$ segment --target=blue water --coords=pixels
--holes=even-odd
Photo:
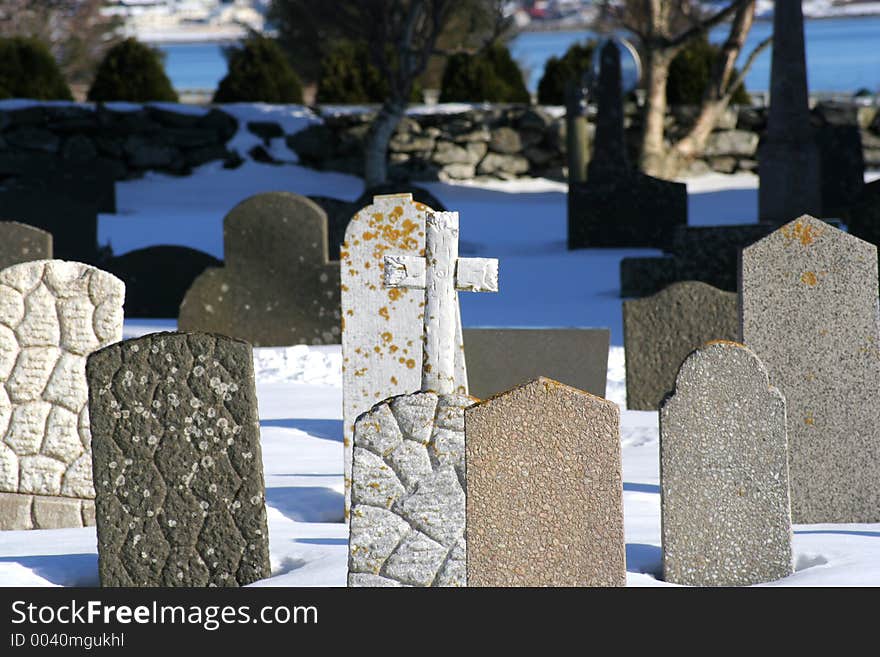
[[[808,72],[810,90],[854,92],[862,88],[880,92],[880,16],[806,21],[805,28]],[[179,89],[214,89],[227,71],[221,44],[171,44],[159,47],[166,53],[166,69],[174,86]],[[571,44],[591,36],[587,31],[571,32],[537,32],[520,34],[511,44],[512,53],[525,72],[529,88],[534,91],[543,72],[544,64],[549,57],[562,55]],[[768,90],[771,49],[767,49],[756,61],[746,79],[747,88],[754,91]],[[744,60],[753,47],[772,32],[772,22],[762,21],[756,23],[750,32],[740,61]],[[726,30],[723,26],[710,34],[711,41],[720,42],[726,37]]]

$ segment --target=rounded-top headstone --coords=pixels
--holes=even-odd
[[[224,239],[225,265],[221,268],[208,268],[195,280],[181,303],[178,324],[180,330],[212,332],[247,340],[255,346],[282,346],[300,344],[332,344],[340,341],[339,268],[337,263],[328,261],[327,218],[323,210],[309,198],[285,192],[273,192],[256,195],[240,203],[224,218]]]
[[[752,350],[736,342],[716,341],[697,349],[684,361],[677,375],[674,393],[665,400],[660,412],[661,526],[664,578],[671,583],[701,586],[725,586],[746,585],[779,579],[793,573],[790,501],[789,497],[785,401],[780,391],[770,385],[766,368]]]
[[[1,221],[0,226],[0,270],[16,264],[37,260],[44,260],[53,258],[53,239],[51,233],[33,226],[13,221]]]

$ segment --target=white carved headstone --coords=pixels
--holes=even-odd
[[[356,418],[384,399],[418,390],[421,385],[424,293],[406,288],[386,288],[383,283],[384,259],[386,255],[422,256],[425,248],[426,217],[432,210],[428,206],[414,201],[411,194],[375,196],[373,203],[357,212],[349,223],[340,253],[342,326],[345,501],[346,518],[350,507],[351,488],[352,438]],[[457,296],[454,311],[455,336],[454,377],[457,393],[467,394],[467,382]]]
[[[15,265],[0,271],[0,447],[0,529],[48,528],[94,524],[91,446],[87,401],[86,360],[89,354],[122,338],[124,283],[109,273],[82,263],[46,259]]]
[[[426,222],[426,247],[424,257],[391,255],[385,257],[385,284],[424,290],[422,391],[386,399],[358,418],[353,436],[352,497],[349,549],[349,586],[466,586],[464,411],[474,400],[463,394],[456,394],[454,380],[456,341],[454,318],[458,307],[455,288],[473,291],[498,291],[497,259],[458,258],[458,213],[430,213]]]

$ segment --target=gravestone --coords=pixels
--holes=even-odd
[[[785,399],[778,389],[769,385],[767,370],[753,351],[738,343],[718,340],[694,351],[683,364],[676,378],[674,394],[665,400],[660,412],[660,451],[663,570],[666,582],[696,586],[740,586],[781,579],[793,573],[792,535],[787,452]]]
[[[621,260],[620,271],[621,297],[641,297],[655,294],[672,283],[680,281],[697,280],[723,290],[737,291],[737,273],[740,250],[774,231],[776,225],[760,223],[722,226],[679,226],[673,232],[667,255],[656,257],[628,257]]]
[[[247,343],[215,334],[158,333],[116,344],[95,353],[88,359],[89,409],[92,424],[99,572],[102,586],[239,586],[270,576],[270,568],[260,436],[251,347]]]
[[[53,238],[53,254],[55,258],[93,264],[98,261],[97,234],[97,210],[93,204],[85,203],[64,195],[26,188],[10,187],[0,184],[0,220],[15,221],[38,228],[50,233]]]
[[[623,125],[624,117],[619,48],[613,41],[608,41],[601,51],[601,65],[596,93],[598,106],[593,154],[589,164],[587,182],[570,182],[568,194],[568,248],[629,247],[662,247],[667,243],[673,228],[687,223],[687,196],[686,185],[653,178],[633,169],[627,160]]]
[[[467,576],[469,586],[624,586],[626,581],[619,412],[617,404],[542,377],[465,410],[467,494]]]
[[[315,203],[304,197],[288,193],[274,192],[255,195],[237,205],[224,219],[224,239],[225,265],[220,268],[208,268],[194,281],[180,305],[178,327],[183,331],[213,332],[246,340],[256,346],[281,346],[301,344],[332,344],[340,341],[339,265],[327,259],[327,216]]]
[[[0,221],[0,270],[21,263],[37,260],[46,260],[52,258],[52,234],[32,226],[13,221]]]
[[[770,102],[766,132],[758,148],[759,172],[759,219],[780,226],[805,212],[818,216],[822,209],[822,177],[819,151],[814,130],[810,121],[802,7],[800,1],[775,2],[773,16],[773,40],[770,83]]]
[[[846,221],[849,233],[875,245],[880,245],[880,178],[869,183],[865,184],[859,200],[848,209]]]
[[[858,201],[864,186],[864,173],[865,167],[861,134],[857,116],[857,107],[850,103],[822,102],[817,104],[812,113],[819,125],[816,130],[816,137],[820,163],[821,179],[822,217],[842,216],[851,205]]]
[[[792,513],[795,523],[872,522],[880,521],[880,436],[880,407],[876,400],[880,369],[880,328],[878,324],[878,264],[876,247],[805,214],[742,252],[741,307],[743,341],[756,353],[769,370],[771,383],[782,391],[787,404]]]
[[[359,415],[384,399],[418,390],[421,381],[424,295],[405,288],[385,288],[383,282],[385,254],[420,254],[424,252],[426,216],[433,209],[415,201],[410,193],[377,197],[353,216],[346,230],[346,238],[340,253],[342,326],[344,458],[346,515],[350,506],[352,439],[355,421]],[[456,302],[456,392],[467,393],[464,355]]]
[[[207,269],[222,267],[223,262],[206,253],[186,247],[169,245],[160,245],[135,250],[111,258],[104,263],[104,268],[123,280],[126,286],[126,313],[127,317],[176,318],[185,295],[195,279]]]
[[[91,439],[87,406],[86,357],[93,351],[122,339],[124,285],[112,275],[81,263],[44,260],[18,264],[0,271],[0,412],[3,435],[0,445],[0,529],[37,529],[94,525]]]
[[[125,170],[120,171],[118,164],[103,158],[94,158],[87,161],[71,160],[54,155],[41,153],[13,153],[9,152],[0,154],[0,178],[7,184],[11,183],[16,187],[32,189],[36,193],[69,197],[77,202],[94,208],[96,212],[107,213],[116,213],[115,181]]]
[[[477,398],[485,399],[508,390],[540,376],[545,376],[600,397],[605,397],[610,333],[609,329],[578,329],[464,328],[463,332],[465,353],[468,369],[468,392]]]
[[[623,317],[627,397],[627,408],[631,410],[657,410],[666,394],[673,389],[677,372],[687,356],[694,350],[712,340],[739,340],[739,318],[737,293],[722,291],[701,282],[688,281],[673,284],[652,296],[623,302]]]
[[[455,288],[473,291],[498,291],[497,260],[458,257],[458,212],[429,213],[425,223],[425,256],[385,255],[383,280],[387,286],[424,290],[421,391],[386,399],[358,418],[354,429],[348,586],[466,586],[464,427],[464,408],[476,400],[456,391],[457,314],[458,304]]]

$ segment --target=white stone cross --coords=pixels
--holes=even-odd
[[[386,255],[384,259],[384,284],[388,287],[401,287],[425,290],[422,378],[422,391],[432,391],[438,394],[450,394],[454,392],[454,344],[456,321],[456,290],[479,292],[498,292],[498,259],[480,258],[458,258],[459,212],[436,212],[427,215],[425,258],[405,255]]]

